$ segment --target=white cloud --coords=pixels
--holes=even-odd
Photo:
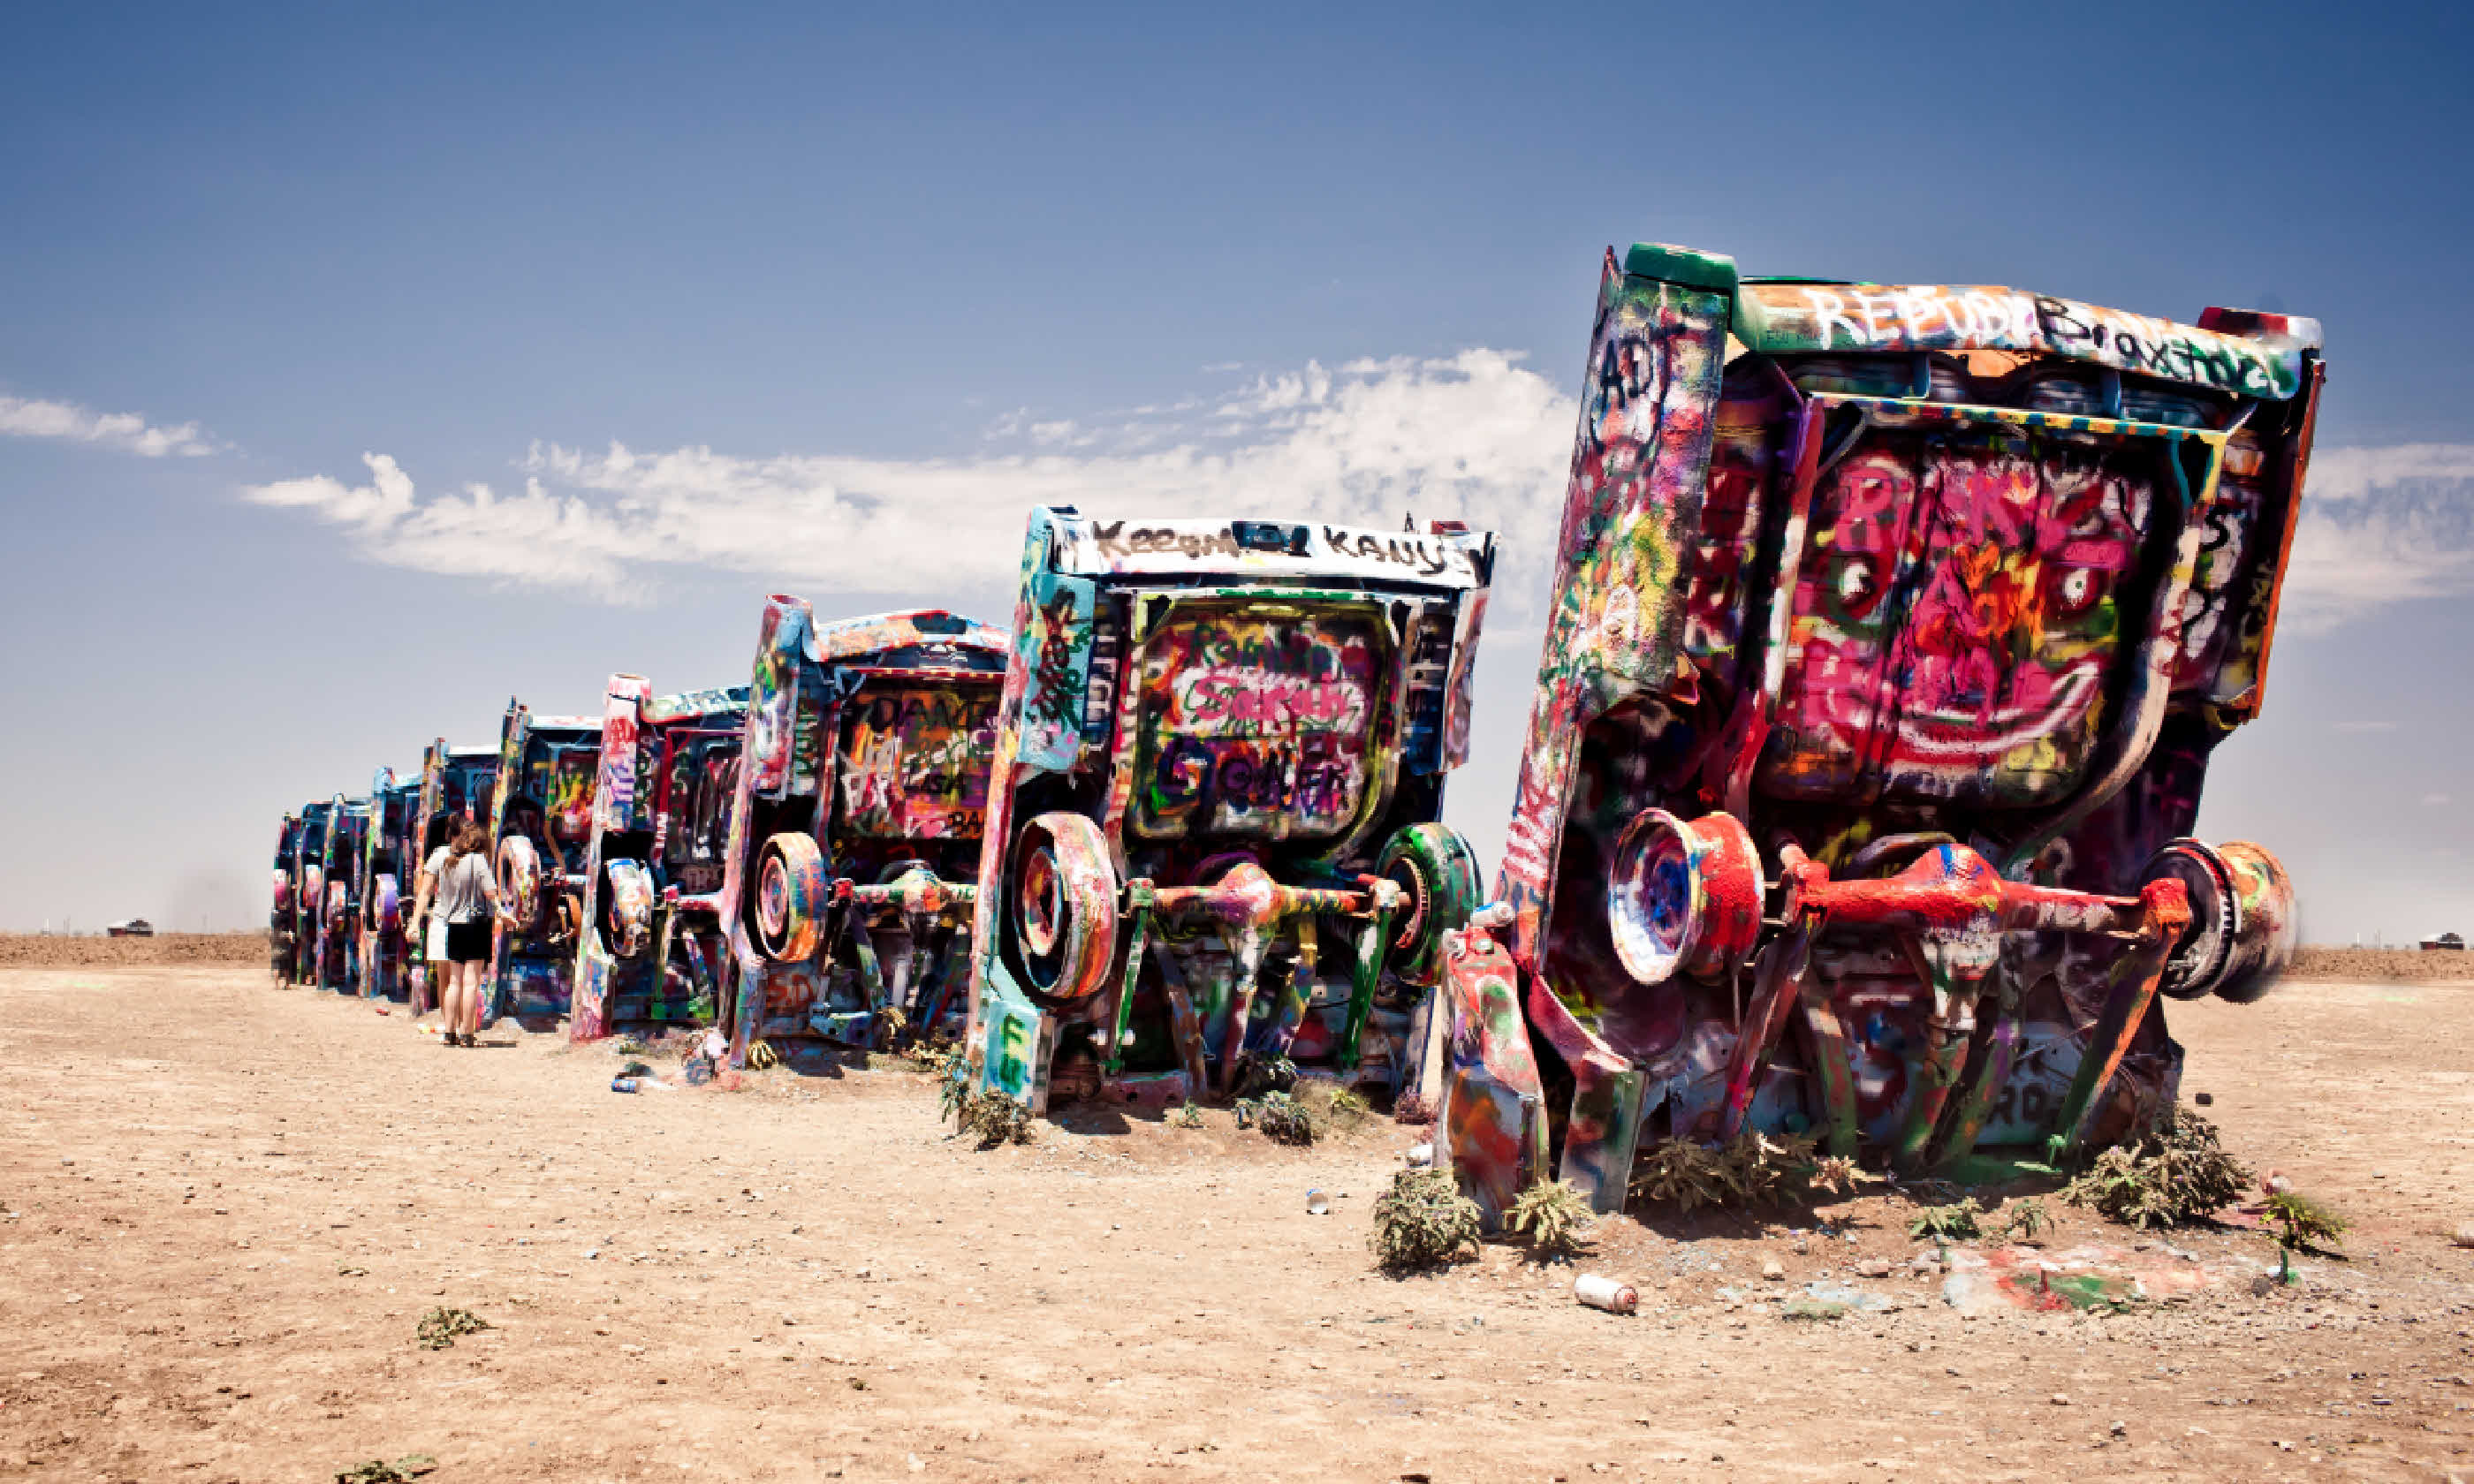
[[[698,446],[643,453],[616,443],[599,454],[538,443],[522,461],[523,492],[502,497],[483,485],[424,499],[392,457],[365,454],[371,482],[355,486],[323,475],[246,489],[254,503],[303,510],[347,530],[366,556],[391,564],[585,590],[620,602],[643,595],[666,566],[749,572],[830,591],[916,592],[974,584],[1010,586],[1029,507],[1069,503],[1102,515],[1262,515],[1396,528],[1403,516],[1459,518],[1502,532],[1509,564],[1497,580],[1517,600],[1542,586],[1558,522],[1576,404],[1515,355],[1476,348],[1443,360],[1393,360],[1261,377],[1218,400],[1187,409],[1142,407],[1115,425],[1091,426],[1010,413],[991,431],[1027,448],[969,458],[904,461],[809,455],[747,458]]]
[[[2337,449],[2315,452],[2279,615],[2282,626],[2303,633],[2322,632],[2393,603],[2474,592],[2474,444],[2423,444]]]
[[[87,443],[154,459],[171,455],[199,456],[214,452],[217,446],[193,421],[165,427],[150,424],[141,415],[127,413],[101,414],[73,403],[0,396],[0,435]]]

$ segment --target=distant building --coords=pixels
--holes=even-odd
[[[156,932],[150,922],[141,918],[133,918],[107,924],[106,932],[111,937],[152,937]]]
[[[2444,932],[2421,940],[2419,945],[2422,950],[2449,950],[2463,951],[2466,947],[2465,940],[2456,932]]]

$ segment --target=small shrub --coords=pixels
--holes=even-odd
[[[1731,1206],[1783,1203],[1815,1170],[1812,1137],[1788,1136],[1778,1139],[1747,1129],[1723,1147],[1713,1149],[1687,1137],[1670,1137],[1653,1145],[1645,1157],[1637,1160],[1628,1196],[1633,1199],[1673,1203],[1685,1213],[1701,1205]]]
[[[1442,1264],[1455,1259],[1464,1250],[1476,1251],[1482,1232],[1482,1214],[1476,1204],[1461,1194],[1449,1171],[1415,1169],[1395,1172],[1390,1190],[1374,1202],[1371,1245],[1380,1265],[1388,1270],[1400,1271]]]
[[[334,1473],[335,1484],[412,1484],[413,1480],[436,1471],[439,1466],[434,1458],[425,1454],[410,1454],[392,1463],[376,1459]]]
[[[1241,1071],[1238,1089],[1241,1098],[1258,1098],[1269,1093],[1291,1093],[1298,1083],[1298,1070],[1293,1061],[1286,1057],[1259,1058],[1249,1056]]]
[[[1336,1118],[1355,1118],[1364,1116],[1370,1112],[1370,1104],[1361,1095],[1348,1088],[1336,1088],[1331,1092],[1329,1102],[1329,1112]]]
[[[1557,1256],[1579,1252],[1595,1219],[1586,1195],[1570,1183],[1540,1181],[1521,1193],[1506,1213],[1506,1227],[1526,1237],[1534,1254]]]
[[[441,1306],[428,1310],[419,1322],[415,1338],[424,1349],[441,1350],[452,1347],[456,1338],[493,1328],[489,1323],[466,1309]]]
[[[1202,1129],[1205,1125],[1202,1111],[1199,1105],[1189,1100],[1169,1119],[1174,1126],[1185,1129]]]
[[[1879,1182],[1880,1178],[1863,1170],[1853,1158],[1838,1156],[1827,1156],[1816,1159],[1807,1182],[1810,1189],[1843,1195],[1854,1195],[1861,1185]]]
[[[1316,1138],[1317,1131],[1310,1111],[1290,1093],[1283,1091],[1268,1091],[1257,1098],[1241,1100],[1235,1105],[1239,1128],[1255,1127],[1273,1142],[1298,1146],[1311,1145]]]
[[[762,1070],[768,1069],[779,1065],[781,1060],[777,1052],[764,1040],[758,1039],[751,1041],[746,1052],[746,1064],[751,1069]]]
[[[958,1104],[958,1119],[961,1130],[978,1137],[981,1150],[990,1149],[1008,1143],[1030,1143],[1032,1131],[1032,1116],[1027,1105],[1000,1089],[991,1089],[965,1095]]]
[[[2263,1220],[2279,1248],[2280,1259],[2279,1281],[2290,1285],[2294,1280],[2290,1259],[2295,1251],[2340,1239],[2350,1223],[2331,1209],[2298,1193],[2287,1191],[2270,1195],[2266,1203]]]
[[[2155,1129],[2130,1142],[2105,1149],[2060,1194],[2072,1206],[2094,1209],[2107,1219],[2143,1230],[2198,1223],[2239,1197],[2251,1182],[2251,1171],[2222,1148],[2215,1125],[2190,1110],[2176,1109]]]
[[[2051,1228],[2053,1220],[2041,1198],[2025,1197],[2012,1203],[2004,1214],[2001,1230],[2005,1236],[2017,1240],[2031,1240]]]
[[[1980,1218],[1985,1213],[1974,1198],[1967,1198],[1952,1204],[1923,1207],[1908,1228],[1912,1238],[1929,1238],[1938,1244],[1955,1240],[1975,1239],[1982,1235]]]

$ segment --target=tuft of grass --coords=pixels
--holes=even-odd
[[[1454,1177],[1446,1170],[1414,1169],[1395,1172],[1391,1188],[1374,1203],[1371,1247],[1381,1267],[1397,1272],[1451,1262],[1464,1251],[1476,1252],[1482,1232],[1482,1214],[1476,1204],[1461,1194]]]
[[[432,1456],[424,1454],[410,1454],[392,1463],[379,1459],[374,1459],[354,1467],[336,1472],[333,1476],[336,1484],[412,1484],[413,1480],[436,1471],[439,1466]]]
[[[2268,1196],[2262,1218],[2278,1246],[2280,1257],[2279,1281],[2291,1285],[2294,1281],[2291,1260],[2293,1252],[2340,1239],[2350,1223],[2332,1209],[2301,1194],[2288,1191]]]
[[[1298,1076],[1295,1063],[1287,1057],[1258,1058],[1249,1055],[1241,1070],[1238,1090],[1242,1098],[1256,1098],[1272,1092],[1291,1093],[1298,1086]]]
[[[1298,1146],[1312,1145],[1318,1133],[1311,1111],[1289,1092],[1275,1090],[1263,1093],[1260,1097],[1241,1100],[1235,1105],[1239,1128],[1255,1127],[1274,1142]]]
[[[1348,1088],[1334,1088],[1330,1094],[1328,1111],[1335,1119],[1353,1119],[1365,1116],[1371,1112],[1371,1106],[1365,1097]]]
[[[958,1104],[958,1120],[961,1130],[978,1137],[981,1150],[990,1149],[1008,1143],[1029,1143],[1032,1136],[1032,1116],[1027,1105],[999,1089],[991,1089],[965,1095]]]
[[[1686,1137],[1670,1137],[1656,1144],[1636,1164],[1628,1198],[1657,1203],[1671,1203],[1686,1213],[1701,1205],[1738,1206],[1784,1203],[1817,1171],[1813,1137],[1789,1136],[1776,1138],[1748,1129],[1722,1147],[1712,1148]]]
[[[1881,1177],[1863,1170],[1853,1158],[1838,1156],[1825,1156],[1815,1160],[1807,1181],[1810,1189],[1847,1196],[1855,1195],[1862,1185],[1880,1183]]]
[[[440,1306],[429,1309],[417,1324],[416,1339],[423,1348],[432,1350],[451,1348],[458,1337],[487,1330],[493,1328],[487,1321],[463,1308]]]
[[[1977,1201],[1971,1197],[1950,1204],[1922,1207],[1908,1228],[1912,1238],[1929,1238],[1938,1244],[1977,1238],[1982,1235],[1981,1218],[1985,1213]]]
[[[1517,1196],[1506,1214],[1506,1228],[1526,1237],[1534,1255],[1560,1256],[1579,1252],[1595,1221],[1586,1194],[1570,1183],[1540,1181]]]
[[[2130,1142],[2106,1148],[2060,1194],[2072,1206],[2094,1209],[2107,1219],[2142,1230],[2199,1223],[2240,1196],[2252,1181],[2252,1171],[2222,1149],[2217,1128],[2196,1113],[2176,1108],[2154,1129]]]
[[[2032,1240],[2052,1227],[2052,1219],[2044,1202],[2037,1197],[2025,1197],[2011,1203],[2004,1215],[2001,1230],[2005,1237],[2023,1241]]]
[[[1198,1104],[1190,1100],[1184,1103],[1169,1120],[1173,1126],[1184,1129],[1201,1129],[1205,1126],[1202,1110]]]

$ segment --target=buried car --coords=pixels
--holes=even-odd
[[[273,977],[279,986],[294,983],[297,959],[295,942],[297,924],[295,909],[298,841],[303,827],[302,815],[286,811],[279,824],[278,844],[272,863],[269,926],[270,967]]]
[[[414,828],[422,789],[419,779],[400,779],[392,768],[381,767],[374,774],[366,826],[362,831],[355,908],[357,921],[356,979],[358,993],[365,998],[405,998],[409,995],[412,962],[405,922],[421,862]]]
[[[1426,532],[1387,533],[1281,520],[1094,520],[1066,508],[1037,508],[1030,518],[1012,656],[1007,672],[981,872],[967,1057],[976,1083],[1039,1109],[1081,1096],[1157,1106],[1237,1094],[1300,1070],[1397,1092],[1424,1061],[1423,1025],[1441,936],[1475,904],[1476,868],[1465,841],[1438,821],[1445,777],[1467,754],[1470,671],[1493,560],[1493,536],[1440,522]]]
[[[2211,750],[2257,712],[2323,373],[2315,321],[2212,308],[2191,326],[2011,289],[1739,279],[1728,258],[1640,245],[1606,262],[1562,530],[1552,610],[1494,907],[1447,949],[1454,1021],[1443,1141],[1465,1187],[1491,1215],[1550,1170],[1615,1209],[1640,1140],[1807,1134],[1831,1153],[1917,1172],[2001,1148],[2056,1159],[2147,1126],[2174,1100],[2180,1063],[2154,996],[2257,998],[2292,956],[2295,917],[2287,874],[2263,848],[2189,839]]]
[[[732,802],[735,796],[748,691],[743,687],[654,697],[643,677],[617,673],[608,682],[591,831],[584,853],[583,941],[576,957],[569,1027],[572,1040],[593,1040],[626,1026],[708,1023],[715,1019],[721,957],[720,900]]]
[[[481,1024],[511,1015],[522,1020],[550,1020],[567,1014],[584,920],[583,852],[590,833],[601,739],[600,717],[537,715],[512,698],[504,717],[489,816],[503,916],[494,925],[492,961],[482,988]]]
[[[370,800],[337,795],[329,802],[320,852],[320,884],[311,906],[314,936],[310,986],[339,993],[358,991],[357,964],[359,948],[358,909],[364,861],[363,845],[371,816]]]
[[[399,894],[418,897],[420,874],[435,850],[449,844],[458,822],[486,819],[494,799],[498,758],[497,747],[451,747],[440,736],[424,749],[421,780],[399,859],[405,871],[398,878]],[[407,936],[405,979],[410,1006],[417,1016],[434,1008],[424,942]],[[408,936],[417,924],[405,923]]]
[[[718,927],[727,951],[729,1051],[733,1065],[743,1065],[752,1043],[812,1038],[868,1048],[898,1033],[934,1034],[964,1016],[969,936],[1007,639],[1001,630],[939,610],[897,611],[819,624],[804,600],[774,594],[764,607],[724,845]]]
[[[307,802],[296,816],[288,816],[283,837],[284,851],[276,868],[283,878],[277,888],[278,913],[286,925],[283,946],[287,951],[277,971],[278,982],[287,986],[313,985],[317,982],[316,959],[319,944],[319,918],[316,904],[324,900],[326,844],[328,820],[334,805],[330,799]]]

